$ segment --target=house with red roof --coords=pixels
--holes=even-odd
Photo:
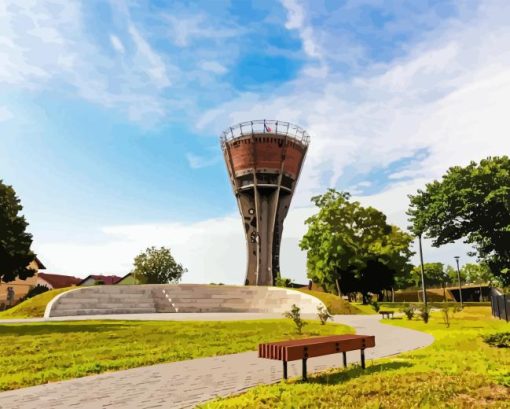
[[[89,286],[101,284],[102,285],[113,285],[117,283],[118,281],[122,279],[123,278],[118,276],[112,275],[107,276],[103,275],[89,275],[78,283],[78,286]]]
[[[55,274],[41,273],[40,271],[37,278],[37,285],[45,286],[49,289],[56,289],[74,286],[78,285],[83,279],[72,276]]]

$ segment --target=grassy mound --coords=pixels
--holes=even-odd
[[[59,289],[51,290],[24,301],[6,311],[0,312],[0,319],[33,318],[43,317],[46,306],[54,297],[63,292],[68,291],[71,287]]]
[[[309,294],[317,298],[323,302],[326,306],[331,314],[335,315],[358,314],[364,314],[364,312],[344,300],[336,295],[332,294],[300,288],[299,291]]]

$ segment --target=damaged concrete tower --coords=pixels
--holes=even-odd
[[[304,129],[290,123],[272,120],[255,120],[241,123],[228,128],[221,137],[221,144],[230,179],[243,222],[247,248],[247,262],[246,285],[274,285],[280,269],[279,256],[283,223],[288,211],[306,154],[310,137]]]

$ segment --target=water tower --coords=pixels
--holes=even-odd
[[[246,285],[273,285],[280,270],[279,256],[283,223],[288,211],[307,151],[310,137],[304,129],[290,123],[272,120],[256,120],[241,123],[231,127],[224,131],[221,137],[221,144],[230,179],[242,218],[246,240],[247,252],[247,262]]]

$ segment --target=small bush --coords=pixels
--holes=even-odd
[[[26,300],[43,293],[49,291],[49,288],[45,286],[39,284],[29,290],[26,295],[19,300],[18,303]]]
[[[492,346],[499,348],[510,348],[510,332],[500,332],[502,333],[497,333],[483,336],[483,338],[484,342]]]
[[[420,310],[420,316],[424,323],[428,323],[430,316],[430,307],[426,306],[428,307],[423,306]]]
[[[416,307],[414,305],[410,304],[409,304],[405,306],[400,310],[406,315],[406,316],[408,320],[412,320],[414,316],[416,311]]]
[[[298,334],[302,334],[302,328],[307,324],[301,318],[300,312],[300,308],[297,305],[293,304],[290,312],[288,311],[283,314],[285,318],[291,318],[296,326],[296,327]]]
[[[378,302],[376,301],[375,301],[371,303],[373,309],[377,312],[379,312],[380,308],[380,306]]]
[[[322,305],[321,305],[317,307],[318,313],[317,311],[317,316],[318,316],[321,322],[321,325],[325,325],[328,320],[329,319],[333,320],[333,317],[329,312],[327,308],[326,308]]]
[[[443,320],[443,321],[447,328],[449,328],[450,324],[450,308],[446,305],[441,308],[441,309]]]
[[[280,276],[276,277],[276,283],[275,283],[277,287],[281,287],[290,288],[292,283],[292,280],[289,278],[278,277]]]

